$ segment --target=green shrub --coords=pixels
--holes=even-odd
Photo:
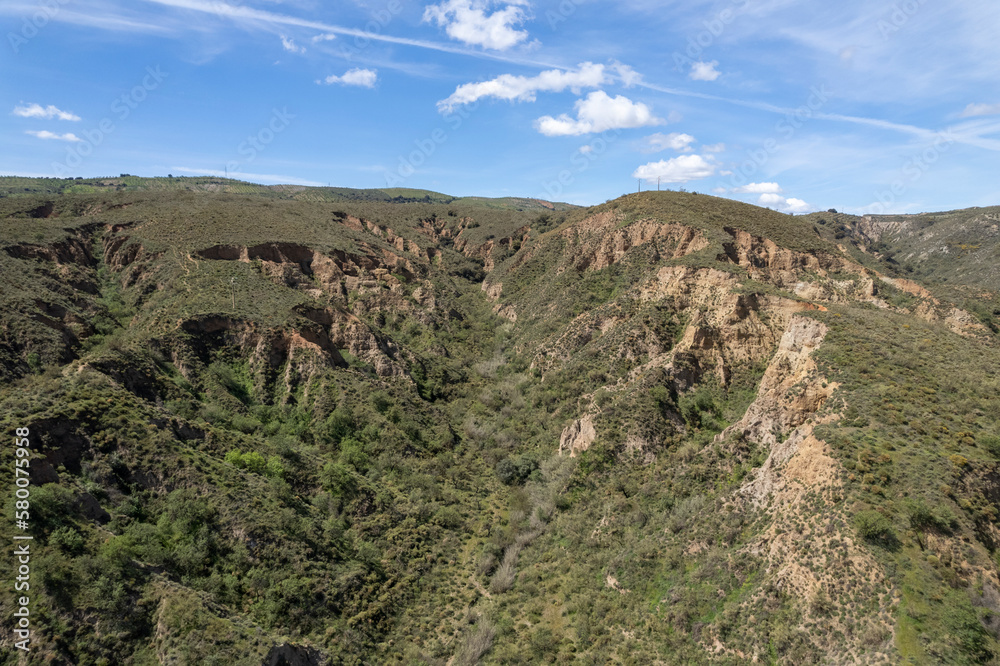
[[[323,486],[333,494],[337,496],[348,495],[352,492],[355,486],[354,475],[349,467],[343,464],[331,462],[326,464],[323,469],[321,475],[321,482]]]
[[[980,445],[996,458],[1000,458],[1000,436],[994,435],[984,435],[979,437],[978,441]]]
[[[501,482],[508,486],[523,484],[538,467],[537,461],[525,455],[517,455],[519,456],[506,458],[498,463],[496,467],[496,473]]]
[[[869,541],[888,541],[894,538],[894,534],[891,523],[887,517],[875,510],[863,510],[855,515],[853,521],[860,536]]]
[[[262,425],[262,423],[256,419],[252,417],[245,416],[241,414],[236,414],[231,419],[231,424],[233,428],[247,434],[251,434],[257,431]]]
[[[267,464],[264,473],[266,476],[274,478],[283,478],[285,474],[285,470],[281,459],[277,456],[270,456],[267,460]]]
[[[332,443],[337,444],[350,435],[355,431],[355,421],[351,410],[337,407],[326,420],[323,427],[325,438]]]
[[[49,536],[49,544],[70,555],[78,555],[83,552],[84,542],[83,537],[76,529],[67,526],[55,529]]]
[[[282,478],[285,473],[285,469],[279,456],[271,456],[266,459],[259,453],[254,451],[248,452],[241,452],[237,450],[231,450],[226,454],[225,459],[226,462],[240,469],[244,469],[251,472],[264,475],[269,477]]]
[[[457,529],[463,526],[464,521],[460,512],[455,507],[447,506],[438,510],[434,515],[433,522],[447,529]]]
[[[346,437],[340,441],[340,449],[339,460],[342,464],[351,466],[363,475],[367,471],[369,463],[369,457],[363,444],[359,441],[351,437]]]
[[[956,519],[954,515],[947,506],[932,506],[921,498],[910,498],[905,503],[905,507],[912,528],[920,531],[933,530],[945,532],[949,530]]]

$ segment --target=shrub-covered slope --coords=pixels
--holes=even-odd
[[[123,186],[49,190],[0,198],[0,355],[2,427],[31,429],[34,645],[28,663],[406,663],[977,663],[1000,655],[1000,581],[997,574],[998,383],[992,372],[1000,356],[994,333],[963,299],[907,279],[854,232],[714,197],[672,192],[634,194],[592,209],[498,205],[490,200],[385,196],[264,196],[123,179]],[[4,533],[13,531],[13,495],[4,490]],[[8,626],[15,608],[3,596],[0,612]],[[10,470],[14,453],[8,446],[0,458]]]

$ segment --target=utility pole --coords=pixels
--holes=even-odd
[[[641,179],[637,179],[638,192],[641,193]]]
[[[232,277],[230,281],[231,285],[232,295],[232,307],[234,314],[236,311],[236,295],[235,288],[236,278]]]
[[[657,190],[659,193],[660,189],[660,176],[658,176],[657,185]]]

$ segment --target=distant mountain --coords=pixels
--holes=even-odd
[[[297,185],[262,185],[233,179],[212,177],[147,178],[124,174],[119,177],[79,179],[35,178],[0,176],[0,198],[42,194],[91,194],[103,192],[147,192],[180,191],[241,194],[274,199],[289,199],[313,202],[347,201],[401,203],[432,203],[436,204],[465,203],[495,208],[525,211],[561,211],[573,209],[573,205],[526,198],[513,198],[456,197],[431,191],[405,188],[359,189],[332,187],[313,187]]]
[[[645,192],[586,209],[528,199],[457,198],[419,190],[267,187],[219,179],[139,179],[127,176],[87,181],[0,178],[0,422],[5,433],[29,429],[30,515],[26,531],[15,525],[13,484],[4,485],[3,533],[32,535],[32,663],[202,664],[823,663],[987,663],[1000,656],[1000,490],[1000,394],[992,208],[910,217],[794,216],[693,192]],[[0,636],[5,664],[19,663],[11,632]],[[0,448],[0,467],[15,467],[15,446]],[[0,595],[0,612],[9,620],[15,611],[10,595]]]

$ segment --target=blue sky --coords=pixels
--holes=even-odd
[[[915,212],[1000,204],[1000,108],[1000,3],[975,0],[683,0],[421,0],[244,0],[4,0],[0,5],[0,101],[1,173],[46,176],[162,175],[228,175],[256,182],[346,186],[427,188],[456,195],[525,196],[593,205],[643,186],[713,193],[796,213],[833,208],[850,212]]]

